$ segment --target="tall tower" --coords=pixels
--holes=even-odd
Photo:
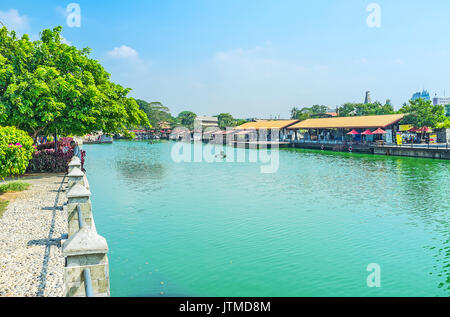
[[[367,104],[371,103],[371,100],[370,91],[366,91],[365,102],[363,103]]]

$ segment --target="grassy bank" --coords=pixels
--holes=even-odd
[[[0,219],[3,215],[3,214],[6,210],[9,203],[9,201],[4,201],[0,200]]]
[[[6,210],[9,203],[9,201],[1,199],[1,195],[5,193],[11,193],[18,192],[26,190],[30,187],[30,184],[22,182],[9,182],[11,183],[0,184],[0,219],[3,215],[3,214]]]
[[[22,182],[9,182],[11,183],[1,184],[0,187],[0,195],[1,193],[14,192],[18,192],[26,190],[29,188],[30,184]]]

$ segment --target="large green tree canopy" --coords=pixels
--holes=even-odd
[[[407,114],[402,121],[404,123],[413,125],[419,128],[425,127],[429,127],[433,128],[446,121],[445,110],[444,105],[433,105],[430,100],[425,100],[421,98],[413,101],[411,99],[408,104],[405,103],[399,111],[399,113],[405,113]]]
[[[175,119],[170,113],[170,109],[159,102],[147,102],[143,100],[137,99],[136,101],[138,104],[140,109],[146,113],[151,125],[155,127],[163,123],[168,123],[172,126],[176,125],[175,124]]]
[[[323,114],[327,112],[328,111],[328,107],[323,105],[314,105],[310,107],[304,107],[300,109],[296,108],[298,107],[293,107],[291,110],[291,119],[305,120],[311,117],[311,115],[319,114]]]
[[[177,119],[181,125],[190,129],[193,129],[195,118],[196,120],[197,115],[194,113],[190,111],[183,111],[178,115]]]
[[[110,82],[110,76],[98,61],[89,58],[90,49],[86,48],[81,50],[63,43],[61,33],[63,27],[57,27],[52,30],[47,29],[42,31],[40,40],[32,42],[27,34],[18,39],[15,32],[3,27],[0,31],[0,125],[13,125],[27,132],[35,139],[38,135],[54,133],[82,135],[96,131],[102,131],[106,133],[120,133],[131,127],[149,125],[148,119],[144,112],[140,110],[138,105],[134,99],[126,97],[131,90]]]
[[[356,115],[357,116],[385,115],[395,113],[393,106],[389,104],[382,104],[376,101],[377,102],[367,104],[357,103],[346,103],[339,107],[338,110],[339,116],[344,117]]]

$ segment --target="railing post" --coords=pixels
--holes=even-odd
[[[78,167],[74,167],[70,173],[68,173],[68,180],[67,189],[70,190],[75,184],[79,184],[86,187],[85,176],[85,175]]]
[[[95,225],[93,221],[92,212],[92,207],[90,198],[91,194],[90,191],[80,184],[74,184],[67,194],[68,202],[67,206],[65,208],[67,213],[68,221],[68,234],[69,238],[80,229],[79,221],[78,217],[78,208],[80,209],[80,213],[82,217],[82,223],[84,223],[86,227],[93,228],[95,231]]]
[[[75,167],[79,169],[81,169],[81,161],[77,156],[73,156],[71,160],[68,165],[68,170],[69,174]]]
[[[108,246],[105,238],[97,234],[95,230],[85,226],[78,231],[67,240],[63,245],[62,250],[63,254],[66,258],[66,263],[64,280],[65,282],[65,295],[68,297],[84,297],[88,296],[99,297],[106,297],[110,296],[109,274],[109,267],[107,254],[108,252]]]

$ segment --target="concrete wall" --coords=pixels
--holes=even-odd
[[[450,150],[440,149],[426,149],[428,148],[421,149],[417,148],[397,147],[374,147],[374,154],[381,155],[405,156],[412,157],[428,158],[437,159],[450,159]]]

